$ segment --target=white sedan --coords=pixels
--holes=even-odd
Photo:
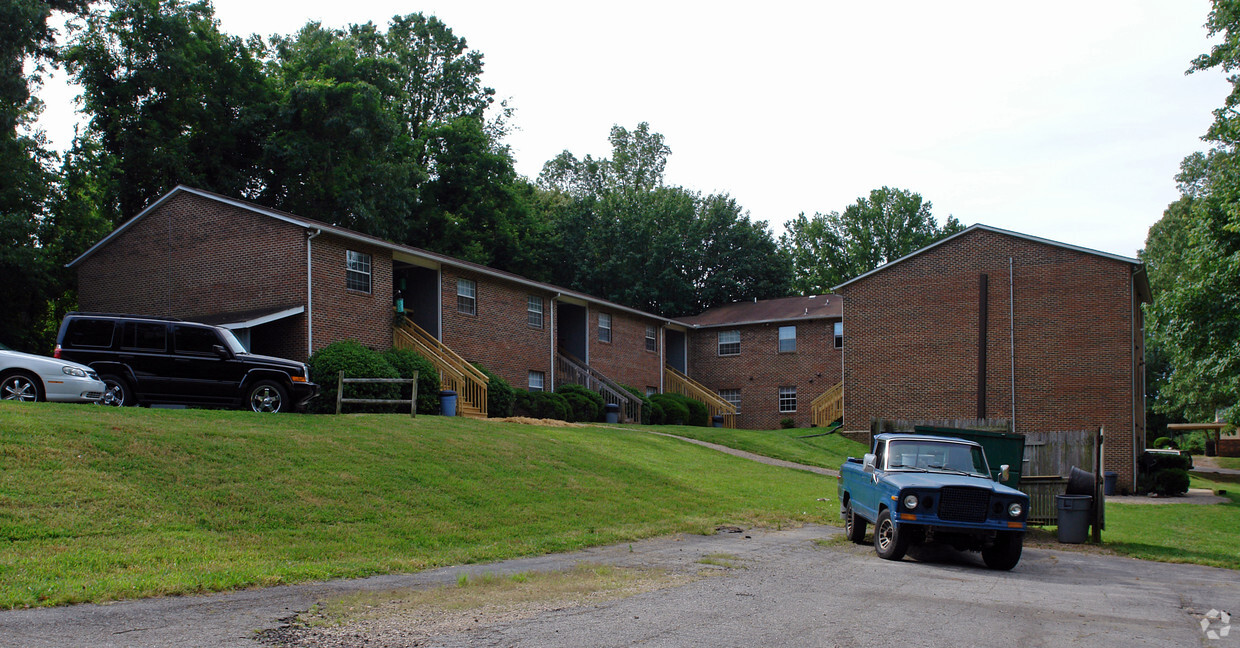
[[[0,343],[0,400],[75,402],[99,402],[107,388],[93,369],[81,364],[14,351]]]

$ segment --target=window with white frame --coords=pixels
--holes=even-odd
[[[476,306],[476,281],[467,279],[457,279],[457,288],[458,312],[470,315],[476,315],[477,311]]]
[[[539,392],[544,391],[545,385],[545,373],[541,371],[531,371],[529,373],[529,385],[528,390],[532,392],[539,391]]]
[[[541,296],[529,295],[527,301],[528,303],[527,308],[528,322],[529,326],[542,329],[543,325],[543,300]]]
[[[657,347],[656,327],[652,325],[647,325],[645,338],[646,348],[647,351],[653,352],[657,351],[658,345]]]
[[[346,261],[346,289],[369,293],[371,289],[372,270],[371,265],[371,255],[364,253],[348,250]]]
[[[843,348],[843,326],[842,322],[834,322],[834,348],[839,349]]]
[[[790,353],[796,351],[796,326],[781,326],[779,329],[779,342],[778,351],[781,353]]]
[[[723,356],[740,355],[740,330],[732,330],[730,331],[720,331],[718,334],[718,355]]]
[[[741,391],[738,387],[737,389],[720,389],[717,394],[724,400],[732,404],[739,415],[741,408]]]
[[[778,405],[780,413],[792,413],[797,411],[797,390],[796,386],[782,386],[778,388]]]
[[[659,393],[658,388],[653,386],[646,386],[646,396],[650,396]]]
[[[604,313],[599,313],[599,342],[612,342],[612,318],[610,314]]]

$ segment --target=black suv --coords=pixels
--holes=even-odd
[[[173,319],[102,313],[73,313],[65,317],[59,330],[54,356],[87,365],[96,370],[107,387],[102,403],[116,406],[142,404],[175,404],[250,408],[256,412],[277,412],[299,409],[318,392],[318,386],[310,382],[306,364],[285,359],[249,354],[229,329]]]

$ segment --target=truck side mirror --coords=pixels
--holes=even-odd
[[[863,470],[867,473],[874,473],[876,466],[876,455],[872,453],[868,453],[864,455],[863,462]]]
[[[1010,479],[1010,468],[1008,464],[1004,464],[1000,466],[1000,480],[998,481],[1005,482]]]
[[[222,345],[217,344],[212,347],[216,355],[222,360],[226,360],[231,359],[232,355],[230,351]]]

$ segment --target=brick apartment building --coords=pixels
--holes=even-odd
[[[872,418],[908,419],[1008,418],[1015,432],[1106,428],[1105,468],[1118,473],[1120,489],[1131,489],[1135,483],[1137,455],[1145,448],[1144,341],[1141,303],[1149,301],[1149,282],[1139,261],[985,226],[977,225],[839,286],[849,338],[843,359],[845,428],[865,429]]]
[[[775,428],[786,417],[805,427],[823,396],[841,400],[845,429],[867,429],[871,418],[1014,418],[1016,431],[1107,428],[1107,469],[1119,471],[1121,487],[1131,488],[1135,453],[1144,447],[1142,301],[1148,301],[1148,287],[1139,261],[978,225],[839,286],[839,294],[732,303],[691,317],[665,318],[476,264],[192,188],[177,187],[73,261],[78,274],[82,310],[124,312],[206,321],[231,328],[253,352],[302,359],[331,342],[350,338],[382,350],[403,339],[394,326],[397,303],[430,341],[491,370],[518,388],[551,389],[565,381],[595,380],[654,392],[701,388],[696,397],[740,410],[732,422],[744,428]]]
[[[810,402],[841,380],[841,351],[843,343],[840,298],[835,295],[816,295],[749,302],[739,302],[711,309],[695,316],[677,318],[690,327],[689,364],[694,374],[737,408],[737,426],[743,428],[766,429],[779,427],[783,419],[791,418],[799,428],[811,425]]]

